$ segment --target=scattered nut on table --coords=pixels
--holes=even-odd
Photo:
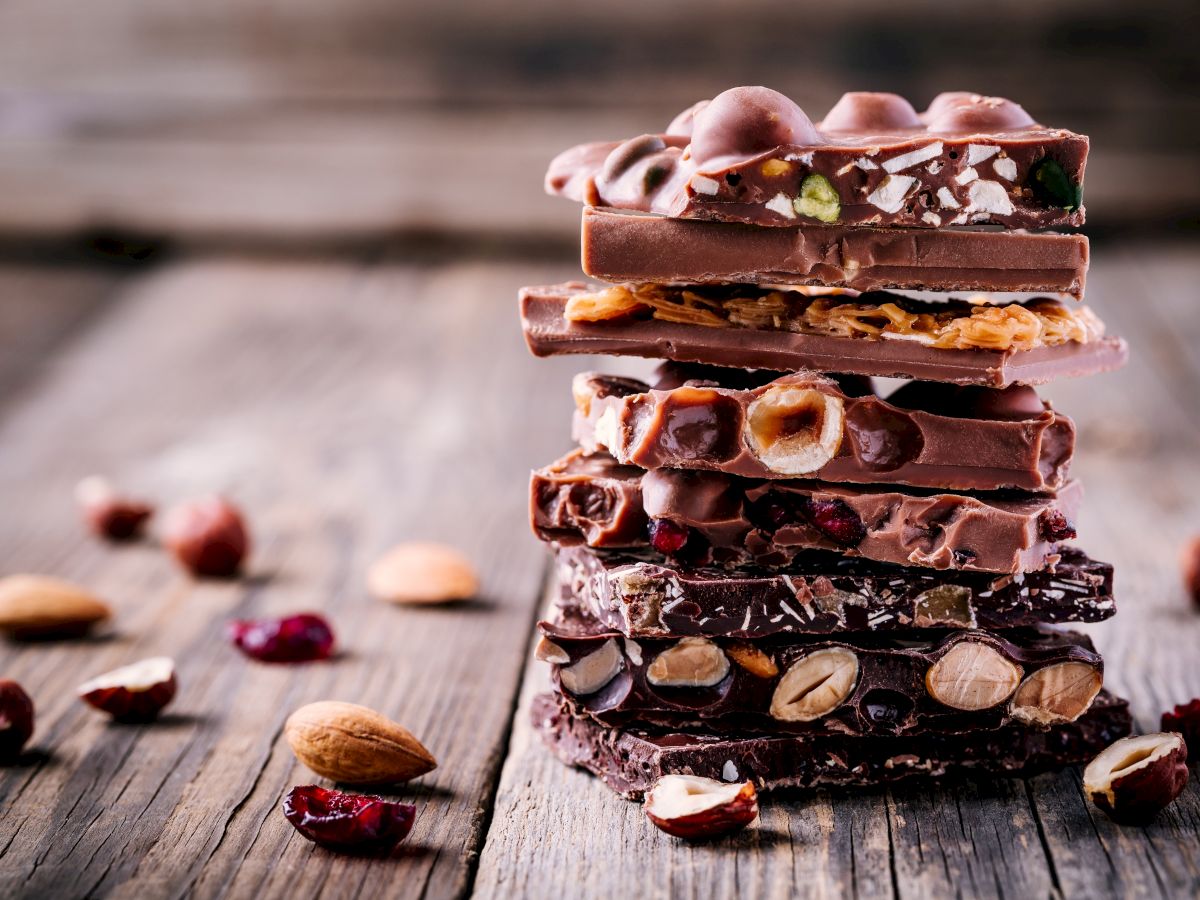
[[[1187,746],[1179,733],[1152,733],[1120,739],[1101,752],[1085,769],[1083,779],[1085,792],[1094,804],[1116,822],[1123,824],[1145,824],[1175,799],[1182,791],[1188,779]]]
[[[237,575],[250,548],[250,538],[240,510],[225,498],[214,495],[183,503],[169,510],[165,517],[162,529],[162,541],[183,567],[196,577],[230,578]]]
[[[669,774],[661,777],[645,797],[644,810],[651,822],[661,830],[673,836],[693,840],[712,838],[731,833],[746,827],[758,816],[757,793],[752,782],[728,783],[693,775]]]
[[[430,542],[410,542],[397,545],[376,561],[367,572],[367,590],[378,599],[400,604],[436,604],[469,599],[477,595],[479,590],[478,576],[470,560],[455,548],[442,544]]]
[[[18,574],[0,578],[0,631],[15,639],[40,639],[77,637],[87,633],[98,623],[112,616],[108,605],[80,586],[61,579],[40,575]]]
[[[116,541],[129,541],[140,535],[146,522],[154,512],[154,507],[150,504],[122,494],[107,480],[98,476],[92,476],[79,481],[74,494],[88,526],[97,536]]]
[[[154,657],[128,665],[92,678],[78,688],[78,695],[88,704],[109,714],[115,720],[125,722],[143,722],[153,720],[173,699],[178,691],[173,661],[167,657]]]
[[[1187,592],[1195,605],[1200,609],[1200,534],[1187,541],[1182,549],[1181,562],[1184,585]]]
[[[290,716],[285,725],[285,736],[296,757],[317,774],[338,782],[360,785],[381,785],[405,782],[436,769],[437,761],[415,736],[401,726],[367,707],[341,701],[320,701],[301,707]]]
[[[8,762],[17,758],[34,731],[34,706],[31,698],[17,682],[5,679],[0,681],[0,762]]]

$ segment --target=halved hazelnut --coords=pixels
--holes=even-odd
[[[156,657],[134,663],[95,677],[78,687],[78,695],[90,705],[108,714],[118,721],[146,721],[154,718],[175,697],[177,686],[173,661],[166,657]]]
[[[770,714],[778,720],[804,722],[813,721],[831,712],[844,702],[853,691],[858,680],[859,666],[856,655],[846,648],[827,648],[810,653],[793,663],[778,683],[771,701]]]
[[[91,476],[78,483],[75,494],[89,528],[98,536],[115,541],[129,540],[137,536],[154,511],[152,506],[139,500],[123,495],[107,480],[98,476]]]
[[[561,665],[570,664],[570,658],[564,649],[543,635],[537,643],[535,650],[535,658],[540,661]]]
[[[659,654],[647,669],[646,679],[653,685],[667,687],[708,687],[717,684],[725,678],[730,668],[728,658],[716,644],[706,638],[693,636],[683,638],[671,647]]]
[[[1102,686],[1102,676],[1095,666],[1080,661],[1070,661],[1047,666],[1028,675],[1018,688],[1010,704],[1010,714],[1017,720],[1027,724],[1046,726],[1074,721],[1088,710]]]
[[[966,711],[978,711],[996,706],[1013,694],[1021,680],[1022,670],[992,647],[977,640],[964,640],[955,644],[927,670],[925,681],[927,691],[936,700],[946,706]]]
[[[779,669],[775,662],[765,653],[760,649],[748,643],[738,642],[727,647],[726,652],[736,663],[758,678],[770,678],[778,675]]]
[[[609,683],[621,671],[623,664],[623,657],[615,639],[608,639],[601,647],[569,666],[565,666],[558,671],[562,686],[575,695],[586,695],[596,692]]]
[[[646,795],[644,809],[651,822],[661,830],[673,836],[691,840],[707,839],[731,833],[749,825],[758,815],[757,797],[753,782],[728,783],[693,775],[669,774],[661,777]]]
[[[1124,824],[1143,824],[1172,802],[1182,791],[1188,779],[1187,750],[1184,740],[1179,733],[1153,733],[1120,739],[1103,751],[1085,768],[1083,778],[1084,790],[1093,803],[1115,821]]]
[[[842,399],[813,389],[789,385],[776,385],[767,389],[749,405],[744,428],[748,446],[757,458],[771,471],[788,475],[802,475],[817,471],[837,454],[842,439],[844,419]]]

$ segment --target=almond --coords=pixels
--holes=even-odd
[[[322,701],[303,706],[291,715],[285,724],[285,735],[297,758],[316,773],[337,782],[360,785],[384,785],[411,780],[436,768],[436,761],[426,748],[406,729],[367,707],[339,701]]]
[[[111,611],[107,605],[83,588],[65,580],[39,575],[18,574],[0,578],[0,630],[11,637],[20,639],[31,638],[72,637],[86,633],[93,625],[110,617]]]
[[[367,576],[368,591],[376,598],[399,604],[435,604],[467,599],[477,595],[479,588],[478,577],[470,561],[459,551],[452,547],[432,542],[410,542],[396,546],[372,565]]]

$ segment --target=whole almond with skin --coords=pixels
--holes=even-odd
[[[397,545],[374,563],[367,574],[367,586],[370,593],[378,599],[401,604],[436,604],[468,599],[475,596],[479,589],[478,577],[469,559],[453,547],[431,542],[411,542]]]
[[[322,701],[303,706],[291,715],[285,724],[285,735],[296,757],[317,774],[341,783],[359,785],[384,785],[407,781],[432,771],[437,765],[434,757],[408,730],[367,707],[339,701]]]
[[[107,605],[82,587],[61,579],[39,575],[19,574],[0,578],[0,631],[13,638],[30,639],[79,636],[86,633],[93,626],[111,616],[111,610]]]

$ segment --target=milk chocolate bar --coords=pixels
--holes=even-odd
[[[1076,547],[1064,546],[1054,568],[1014,576],[898,567],[838,554],[814,552],[798,556],[791,566],[776,572],[753,566],[729,567],[670,565],[648,552],[595,550],[585,546],[555,547],[555,573],[560,591],[558,605],[572,617],[592,618],[605,628],[635,639],[671,636],[718,636],[747,639],[798,634],[829,634],[845,632],[902,632],[908,629],[965,628],[1001,629],[1046,623],[1097,622],[1113,616],[1112,565],[1093,560]]]
[[[1030,387],[1015,386],[1002,390],[911,381],[884,401],[859,379],[848,393],[837,381],[808,371],[784,375],[666,366],[654,388],[639,380],[589,373],[577,374],[572,385],[575,400],[574,437],[586,452],[606,451],[621,463],[649,469],[675,468],[717,471],[754,478],[806,477],[831,482],[899,484],[968,491],[1011,488],[1050,493],[1064,485],[1074,448],[1075,428],[1070,419],[1053,411]]]
[[[690,313],[671,313],[664,319],[658,309],[638,307],[637,295],[612,318],[588,320],[567,317],[572,299],[594,296],[596,291],[580,281],[565,284],[521,289],[520,300],[523,329],[529,347],[536,356],[567,354],[610,354],[778,371],[809,370],[999,387],[1015,384],[1037,385],[1062,377],[1081,377],[1119,368],[1127,361],[1128,349],[1123,339],[1098,335],[1094,326],[1072,320],[1071,327],[1080,329],[1086,340],[1069,340],[1051,345],[1040,342],[1026,350],[1012,343],[1005,349],[939,347],[926,345],[912,326],[894,336],[880,325],[877,332],[857,332],[855,336],[798,331],[766,326],[737,325],[707,305],[700,309],[694,302],[685,307]],[[743,311],[737,321],[754,322],[754,303],[736,307]],[[796,330],[805,326],[788,319],[783,324]],[[832,309],[827,302],[822,308],[823,315]],[[719,309],[731,316],[727,304]]]
[[[610,282],[737,283],[816,286],[870,291],[891,288],[911,290],[1064,293],[1079,299],[1083,296],[1090,252],[1086,236],[956,229],[944,230],[894,229],[860,226],[826,225],[767,229],[731,223],[691,221],[587,209],[582,216],[582,264],[585,274]]]
[[[1008,228],[1045,228],[1083,225],[1085,214],[1081,196],[1089,140],[1068,130],[1039,126],[1020,106],[1008,100],[960,92],[940,94],[921,115],[897,94],[847,93],[817,126],[793,101],[765,87],[739,87],[693,107],[675,119],[663,135],[646,134],[623,141],[580,145],[563,153],[551,163],[545,182],[547,191],[592,205],[653,212],[672,217],[711,219],[762,226],[792,226],[811,222],[928,228],[993,222]]]
[[[535,696],[530,716],[544,743],[562,762],[588,770],[599,777],[613,792],[637,801],[665,774],[690,774],[726,781],[752,780],[760,792],[823,787],[868,787],[915,779],[989,775],[1023,777],[1088,762],[1112,742],[1131,733],[1132,723],[1127,702],[1102,691],[1088,712],[1074,722],[1035,731],[1015,724],[991,731],[967,730],[961,734],[930,733],[904,736],[788,735],[720,735],[697,730],[666,730],[632,724],[619,729],[573,713],[550,693]]]
[[[539,624],[543,637],[538,656],[550,662],[554,684],[577,712],[617,726],[632,721],[664,726],[729,731],[854,734],[899,734],[927,731],[960,732],[969,728],[994,729],[1015,721],[1034,728],[1074,720],[1086,712],[1102,685],[1103,663],[1085,634],[1029,629],[992,633],[981,630],[924,633],[915,629],[901,635],[845,634],[834,639],[802,637],[749,641],[702,637],[631,639],[588,620],[562,617]]]
[[[985,497],[910,488],[850,487],[795,480],[755,480],[713,472],[664,469],[646,471],[617,463],[611,456],[575,451],[533,474],[531,481],[531,517],[534,531],[542,540],[604,548],[651,547],[668,557],[693,564],[754,562],[773,568],[787,566],[804,550],[830,550],[887,563],[945,569],[1015,573],[1039,570],[1058,561],[1058,542],[1075,536],[1073,522],[1083,493],[1078,482],[1072,479],[1054,496],[997,494]]]

